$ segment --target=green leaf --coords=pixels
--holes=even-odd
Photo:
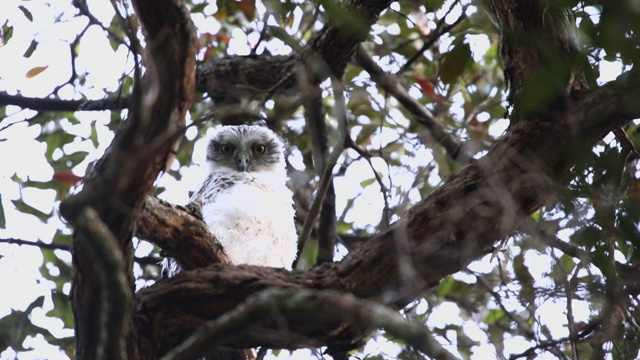
[[[39,330],[47,331],[32,324],[29,319],[30,313],[37,307],[43,307],[45,296],[40,296],[33,301],[27,308],[25,311],[18,311],[14,310],[8,315],[0,319],[0,350],[10,346],[19,351],[25,350],[22,345],[27,335],[34,335],[41,332]]]
[[[318,250],[318,245],[317,241],[310,239],[306,242],[298,262],[298,268],[305,270],[310,268],[315,264],[317,260]]]
[[[48,214],[41,211],[27,204],[22,200],[18,200],[12,200],[12,202],[17,209],[21,212],[26,214],[30,214],[35,216],[41,220],[41,221],[46,222],[47,220],[51,215],[51,213]]]
[[[57,230],[55,235],[54,236],[52,241],[57,244],[68,245],[70,246],[72,242],[72,237],[70,234],[66,234],[61,231],[62,230]]]
[[[505,312],[501,309],[492,309],[491,311],[490,309],[485,319],[485,322],[490,325],[500,321],[501,320],[506,318]]]
[[[33,16],[31,12],[23,6],[19,6],[18,8],[20,9],[28,20],[32,22],[33,20]]]
[[[438,297],[443,298],[450,294],[454,286],[454,284],[455,280],[450,276],[448,276],[438,285],[437,289]]]
[[[349,29],[349,30],[353,35],[366,36],[369,30],[369,25],[364,20],[362,16],[358,16],[351,11],[346,10],[341,3],[335,0],[323,0],[321,3],[325,10],[325,15],[334,23]]]
[[[50,162],[54,162],[52,157],[53,153],[56,149],[62,149],[63,145],[67,144],[71,142],[75,139],[75,136],[67,133],[61,129],[57,129],[52,132],[48,133],[43,131],[44,132],[35,139],[41,142],[45,142],[47,145],[47,149],[45,153],[46,159]]]
[[[300,53],[304,47],[298,42],[298,40],[290,35],[282,28],[277,26],[269,25],[269,30],[273,36],[279,39],[292,48],[295,52]]]
[[[54,317],[60,319],[64,322],[66,328],[73,328],[73,316],[71,307],[68,295],[58,291],[53,290],[52,293],[52,298],[54,306],[46,315],[50,317]]]
[[[441,8],[444,3],[444,0],[425,0],[424,3],[425,9],[426,7],[426,12],[434,12],[439,9]]]
[[[470,46],[465,43],[459,43],[448,53],[444,55],[442,60],[439,74],[442,81],[446,84],[452,84],[457,81],[463,72],[472,62]]]
[[[380,128],[381,127],[377,124],[365,124],[367,125],[363,125],[361,130],[356,139],[356,144],[360,145],[364,143],[368,140],[370,139],[374,132]]]
[[[281,19],[285,19],[292,10],[297,6],[290,1],[270,0],[264,0],[263,3],[266,8],[277,18]]]
[[[86,158],[89,152],[82,150],[69,154],[63,156],[53,164],[55,169],[70,169],[76,166],[82,162]]]
[[[2,197],[0,193],[0,228],[4,229],[5,227],[6,229],[6,219],[2,202]]]
[[[207,2],[202,2],[204,3],[197,4],[192,7],[190,12],[193,14],[194,13],[203,13],[204,8],[210,4]]]
[[[41,182],[37,181],[27,180],[22,183],[23,188],[24,187],[30,187],[40,189],[56,189],[55,183],[51,182],[52,181],[46,182]]]
[[[395,153],[397,155],[397,159],[401,158],[405,153],[404,144],[404,143],[400,141],[396,141],[390,143],[381,150],[384,155],[385,153],[385,157]],[[394,162],[393,159],[388,159],[387,161],[391,164],[395,163]]]
[[[10,39],[12,38],[14,29],[13,26],[9,26],[7,20],[2,26],[0,30],[0,37],[2,38],[2,42],[0,46],[7,44]]]
[[[31,57],[31,56],[36,49],[38,45],[38,43],[36,40],[32,40],[30,45],[23,55],[23,57],[27,58]]]
[[[95,126],[91,126],[91,130],[90,134],[89,139],[92,142],[93,146],[97,148],[99,144],[98,141],[97,127]]]
[[[360,184],[362,188],[366,187],[374,183],[377,180],[374,178],[370,178],[372,179],[368,179],[361,182]]]

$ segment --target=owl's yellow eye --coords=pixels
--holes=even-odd
[[[261,144],[259,144],[254,147],[254,151],[259,154],[264,154],[266,151],[266,146]]]
[[[230,145],[226,144],[222,144],[220,147],[220,151],[223,153],[230,153],[232,150],[234,148]]]

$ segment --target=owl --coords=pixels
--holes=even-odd
[[[219,127],[207,146],[207,157],[208,174],[200,187],[189,202],[200,205],[202,217],[211,232],[218,240],[232,263],[285,268],[290,270],[297,253],[297,235],[294,221],[293,194],[286,184],[287,176],[284,153],[285,145],[277,135],[266,127],[241,125]],[[175,263],[164,263],[169,276],[180,270]]]

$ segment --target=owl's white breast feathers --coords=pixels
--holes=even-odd
[[[195,194],[202,202],[202,215],[210,230],[221,244],[233,264],[244,264],[285,268],[290,269],[297,252],[297,238],[294,221],[294,213],[291,190],[286,186],[286,175],[284,171],[240,173],[225,169],[216,169],[208,176],[201,190]]]

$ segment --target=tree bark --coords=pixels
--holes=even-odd
[[[510,89],[508,101],[514,107],[510,119],[512,124],[540,115],[549,114],[555,108],[563,109],[565,96],[575,92],[590,88],[595,82],[590,66],[580,43],[574,17],[569,8],[558,2],[544,0],[526,1],[498,0],[486,0],[485,3],[499,27],[501,36],[500,51],[503,62],[505,80]]]
[[[438,283],[442,278],[463,268],[470,262],[493,250],[495,243],[514,231],[521,219],[537,209],[553,195],[558,182],[567,181],[567,170],[577,161],[566,154],[587,151],[608,132],[640,116],[640,103],[636,89],[638,73],[629,73],[616,81],[593,90],[586,90],[578,76],[565,77],[563,90],[535,107],[535,111],[518,111],[512,127],[484,158],[474,161],[413,208],[408,215],[352,252],[340,263],[326,263],[303,273],[248,266],[216,265],[201,267],[216,258],[199,258],[196,268],[142,290],[136,296],[132,321],[121,336],[126,339],[129,358],[154,359],[180,343],[206,321],[220,317],[255,294],[269,288],[302,289],[328,289],[350,293],[355,296],[401,307]],[[62,214],[77,227],[74,236],[73,300],[79,358],[109,357],[117,359],[118,354],[98,354],[98,348],[105,348],[99,330],[102,325],[96,318],[106,308],[100,296],[104,283],[94,266],[91,243],[98,238],[78,225],[78,218],[88,207],[93,209],[115,238],[125,265],[122,275],[132,290],[131,263],[132,259],[131,238],[134,222],[142,210],[144,199],[157,175],[165,166],[177,135],[181,133],[185,112],[190,104],[193,90],[195,49],[190,21],[184,8],[171,1],[138,0],[133,3],[146,32],[148,48],[149,81],[141,86],[142,96],[134,100],[131,115],[105,156],[96,166],[80,194],[65,201],[61,206]],[[244,337],[227,344],[239,348],[261,345],[279,348],[317,347],[325,345],[345,349],[352,347],[368,334],[368,330],[336,323],[327,326],[321,322],[281,322],[276,316],[272,322],[250,328]],[[322,57],[333,74],[340,77],[355,48],[368,32],[348,28],[338,21],[328,24],[310,44],[308,53]],[[523,67],[515,57],[512,66],[505,63],[513,93],[524,89],[528,78],[550,71],[546,63],[533,61]],[[363,14],[363,30],[368,28],[390,1],[347,1],[347,7]],[[199,82],[210,95],[223,94],[214,68],[208,73],[201,70]],[[546,18],[544,6],[531,6],[530,18],[546,21],[531,22],[531,26],[556,29],[549,21],[562,21],[556,17]],[[184,241],[181,227],[176,232],[164,233],[163,248],[177,251],[176,241]],[[497,13],[512,11],[518,0],[491,2]],[[285,90],[296,85],[271,79],[259,87],[263,92],[277,86]],[[501,21],[501,31],[518,33],[517,22]],[[245,85],[242,72],[239,79],[222,78],[226,84]],[[523,43],[514,41],[512,52],[516,55]],[[552,44],[558,44],[560,33],[552,32]],[[193,254],[186,250],[181,256],[187,261]],[[574,63],[567,61],[561,63],[573,69]],[[338,49],[340,54],[330,53],[328,49]],[[512,96],[515,103],[524,96]]]
[[[322,265],[300,275],[279,270],[248,267],[214,266],[183,274],[179,277],[139,291],[136,318],[137,328],[161,355],[190,334],[208,319],[214,319],[230,310],[253,294],[269,288],[305,288],[332,289],[351,293],[360,298],[372,299],[401,307],[448,275],[462,269],[470,262],[492,251],[495,243],[513,232],[521,220],[539,208],[554,194],[558,184],[567,180],[567,169],[577,161],[566,154],[585,152],[606,134],[640,115],[639,96],[632,94],[638,75],[630,73],[609,84],[588,92],[584,75],[563,76],[563,86],[550,97],[537,102],[536,107],[516,112],[513,117],[524,121],[514,121],[508,134],[496,144],[484,158],[474,161],[411,210],[407,216],[351,253],[340,263]],[[579,74],[581,70],[570,58],[575,55],[575,48],[568,45],[567,33],[560,23],[569,23],[564,11],[546,12],[545,1],[536,2],[516,21],[509,20],[509,13],[518,9],[518,1],[494,1],[489,3],[500,22],[506,52],[505,66],[513,94],[525,90],[527,79],[554,71],[552,64],[539,55],[540,48],[518,41],[523,32],[535,30],[546,33],[545,46],[551,46],[558,56],[560,68],[568,67],[567,74]],[[275,323],[270,327],[263,327],[234,342],[234,346],[264,346],[290,348],[328,346],[348,348],[367,334],[346,328],[340,330],[317,327],[313,321],[302,324]],[[521,101],[519,96],[511,96],[514,102]],[[168,320],[172,326],[164,326]]]
[[[559,181],[566,181],[567,170],[576,160],[567,157],[568,153],[587,151],[608,132],[640,116],[640,98],[633,90],[640,76],[629,73],[616,81],[584,93],[569,101],[565,112],[556,116],[555,121],[527,121],[513,126],[506,136],[493,147],[487,156],[469,165],[413,208],[407,216],[351,253],[342,262],[322,265],[303,273],[290,273],[283,270],[244,266],[236,267],[217,265],[185,273],[142,290],[137,295],[136,327],[145,340],[156,346],[157,354],[162,354],[188,336],[208,319],[214,319],[230,310],[250,296],[269,288],[312,289],[329,289],[348,292],[359,298],[372,299],[400,307],[435,285],[446,276],[462,269],[470,262],[492,251],[495,243],[513,232],[523,217],[538,209],[553,194]],[[279,324],[253,331],[243,338],[234,342],[234,346],[266,346],[280,348],[316,347],[325,345],[347,347],[367,335],[348,331],[332,332],[308,322],[303,324]]]
[[[331,13],[330,20],[313,38],[300,54],[292,54],[288,56],[268,57],[242,56],[217,59],[198,68],[197,75],[197,90],[208,94],[216,103],[235,103],[240,96],[259,97],[266,92],[275,93],[293,93],[298,86],[294,73],[295,68],[302,65],[311,66],[311,72],[321,80],[333,74],[337,78],[342,78],[343,72],[359,44],[365,39],[372,24],[376,22],[381,12],[391,4],[391,0],[349,0]],[[309,83],[317,83],[317,80],[310,79]]]
[[[145,31],[147,50],[145,55],[146,77],[135,84],[134,97],[129,116],[106,153],[88,176],[80,193],[63,201],[60,207],[61,213],[74,227],[72,289],[71,297],[75,322],[76,342],[76,358],[81,359],[109,358],[137,358],[136,335],[131,325],[132,302],[107,291],[109,277],[126,279],[125,291],[132,295],[134,286],[132,269],[133,251],[131,240],[136,219],[142,210],[145,198],[158,175],[172,159],[172,152],[178,145],[184,129],[184,116],[191,104],[195,87],[195,34],[188,12],[180,3],[168,0],[159,1],[138,0],[133,3]],[[123,262],[122,273],[104,273],[107,269],[96,265],[96,257],[109,255],[96,253],[97,237],[90,230],[93,225],[83,226],[82,215],[88,210],[95,211],[93,224],[103,224],[107,230],[106,238],[113,237],[117,254],[111,254]],[[103,319],[107,319],[122,318],[122,328],[116,338],[106,338]],[[126,308],[119,313],[104,313],[113,307],[110,303],[118,303]],[[116,345],[126,341],[126,354],[122,354]]]
[[[230,264],[230,261],[224,252],[221,245],[208,229],[207,225],[200,219],[195,217],[183,208],[169,204],[154,197],[148,197],[145,202],[145,207],[137,221],[136,236],[145,239],[154,239],[154,243],[168,253],[178,262],[183,270],[191,270],[218,263]]]

